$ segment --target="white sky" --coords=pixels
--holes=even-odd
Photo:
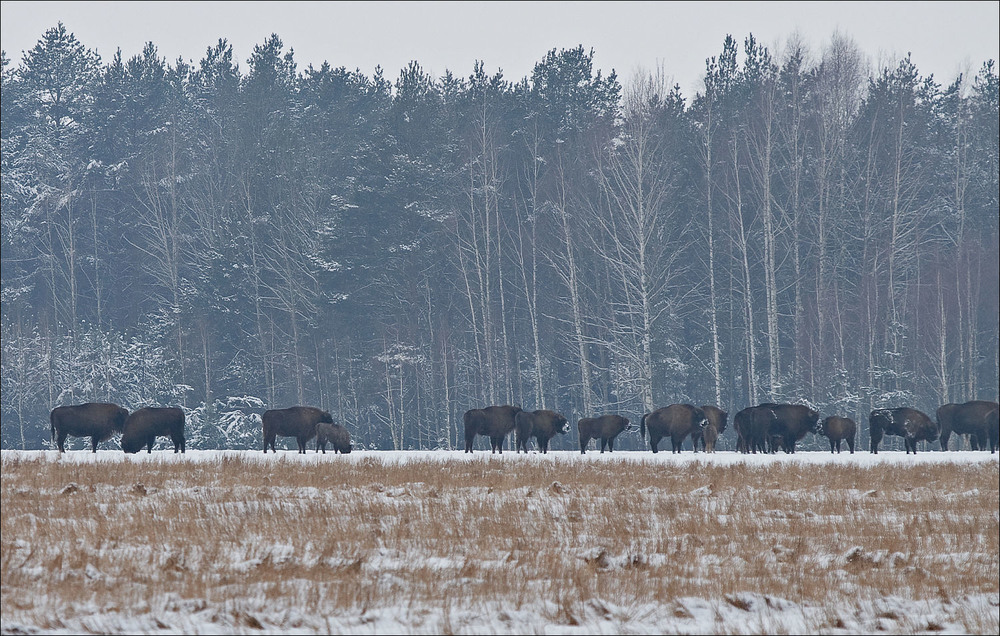
[[[299,69],[325,61],[370,75],[378,64],[392,81],[410,60],[416,60],[434,77],[448,69],[460,76],[470,75],[475,60],[482,60],[489,74],[501,68],[508,80],[524,78],[548,50],[582,45],[595,50],[595,65],[606,73],[614,68],[625,83],[637,68],[654,69],[659,63],[690,98],[699,87],[707,56],[718,55],[727,32],[741,44],[748,33],[772,48],[797,32],[817,55],[836,30],[852,37],[873,62],[896,60],[910,52],[919,71],[945,85],[961,71],[976,73],[985,60],[1000,58],[1000,2],[386,2],[3,2],[0,23],[0,45],[15,65],[48,28],[60,21],[87,47],[96,50],[107,62],[120,47],[126,59],[139,52],[151,40],[171,63],[178,57],[197,63],[219,38],[228,38],[243,71],[254,47],[276,32],[287,48],[293,48]]]

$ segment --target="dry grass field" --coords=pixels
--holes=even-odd
[[[195,459],[166,453],[104,461],[65,461],[51,453],[5,453],[2,457],[2,605],[2,632],[287,633],[397,632],[422,633],[648,633],[947,632],[998,633],[1000,629],[1000,510],[998,462],[982,453],[977,461],[879,462],[831,461],[714,462],[711,457],[680,462],[644,453],[616,453],[612,458],[555,453],[542,457],[445,454],[455,459],[382,460],[377,453],[301,458],[294,454],[229,453]]]

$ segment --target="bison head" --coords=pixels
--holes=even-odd
[[[559,415],[553,422],[554,426],[559,433],[566,434],[570,432],[570,426],[568,421],[564,416]]]
[[[123,435],[121,442],[121,447],[125,453],[136,453],[140,451],[144,445],[144,441],[138,437],[135,436]]]

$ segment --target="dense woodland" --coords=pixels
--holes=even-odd
[[[184,406],[191,448],[261,448],[260,412],[301,403],[327,408],[367,449],[462,448],[462,413],[469,408],[506,403],[561,411],[575,427],[555,448],[574,448],[576,418],[615,411],[633,419],[669,403],[717,404],[731,412],[762,401],[807,402],[822,413],[855,417],[866,441],[870,408],[908,405],[932,414],[940,403],[998,398],[998,278],[998,74],[993,60],[947,84],[921,74],[909,58],[875,66],[847,35],[835,34],[824,44],[789,40],[773,51],[750,36],[706,52],[703,90],[689,97],[669,83],[669,66],[625,78],[596,72],[587,48],[549,51],[526,78],[507,78],[470,61],[471,73],[430,77],[416,61],[391,78],[378,69],[372,77],[331,64],[299,69],[291,49],[272,35],[242,64],[222,39],[196,63],[162,58],[152,42],[135,58],[102,60],[59,23],[17,62],[2,56],[2,447],[47,448],[51,407],[88,401]],[[638,435],[620,445],[639,448]]]

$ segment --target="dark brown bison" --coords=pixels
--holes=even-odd
[[[759,405],[759,409],[769,409],[775,414],[766,433],[766,441],[771,443],[771,453],[781,448],[787,453],[794,453],[796,443],[802,439],[807,433],[818,433],[818,412],[805,405],[797,404],[782,404],[767,403]]]
[[[550,410],[537,410],[532,412],[520,411],[515,416],[515,426],[516,434],[515,441],[518,454],[523,449],[527,453],[527,442],[530,437],[535,437],[538,446],[543,454],[547,454],[549,440],[557,434],[567,434],[570,429],[568,422],[561,414]]]
[[[305,454],[307,442],[316,436],[318,423],[332,423],[333,419],[330,413],[314,407],[300,406],[295,406],[287,408],[264,411],[262,418],[263,424],[264,452],[267,453],[268,445],[275,452],[276,436],[296,437],[298,445],[298,453]]]
[[[822,435],[828,437],[831,449],[831,453],[835,452],[840,453],[841,441],[846,441],[852,455],[854,452],[856,433],[856,424],[853,419],[836,416],[829,416],[822,421],[820,430]]]
[[[92,442],[92,452],[96,453],[98,444],[111,438],[113,434],[123,432],[128,414],[127,410],[115,404],[107,403],[86,403],[85,404],[55,407],[50,414],[51,433],[52,441],[57,443],[60,452],[64,452],[64,442],[68,436],[79,437],[90,437]]]
[[[912,451],[916,455],[916,445],[919,440],[934,441],[938,438],[938,427],[925,413],[908,407],[901,407],[892,409],[878,409],[871,411],[869,418],[870,434],[870,452],[877,454],[879,444],[885,434],[903,436],[907,455]]]
[[[641,436],[645,439],[647,426],[649,430],[649,442],[653,453],[658,452],[658,445],[663,437],[670,437],[674,454],[681,452],[682,445],[685,438],[701,428],[702,424],[706,419],[704,412],[700,409],[688,404],[674,404],[643,415],[640,426]]]
[[[350,434],[345,427],[337,423],[331,423],[321,422],[316,426],[317,434],[317,452],[322,451],[324,455],[328,443],[332,444],[333,451],[343,454],[351,453],[352,447]]]
[[[777,419],[772,408],[758,406],[745,408],[738,412],[734,418],[734,425],[737,435],[737,450],[743,453],[767,452],[767,442],[769,433],[773,428]]]
[[[998,409],[998,403],[986,401],[977,400],[958,404],[946,404],[937,409],[936,416],[942,450],[948,450],[948,442],[952,433],[970,435],[970,444],[973,450],[986,450],[989,440],[989,434],[986,417],[991,411]]]
[[[476,435],[483,435],[489,437],[491,441],[491,449],[493,453],[502,453],[505,438],[515,427],[515,417],[522,409],[517,406],[503,405],[505,406],[491,406],[481,409],[471,409],[466,412],[463,417],[465,429],[465,452],[470,454],[473,450],[473,443]]]
[[[614,440],[618,434],[624,431],[634,430],[627,418],[612,413],[595,418],[581,418],[578,422],[578,429],[580,441],[581,454],[585,454],[586,449],[591,439],[600,440],[602,454],[607,447],[609,453],[613,451]]]
[[[136,453],[145,445],[150,454],[157,436],[169,436],[174,444],[174,453],[185,453],[185,438],[184,434],[185,416],[182,409],[174,407],[159,408],[155,407],[146,407],[132,412],[126,420],[121,442],[122,449],[127,453]]]
[[[991,454],[996,453],[1000,448],[1000,410],[995,409],[986,415],[987,425],[987,429]]]
[[[724,432],[727,426],[728,414],[727,412],[713,405],[704,405],[700,407],[704,413],[707,420],[708,424],[699,431],[694,431],[692,439],[696,448],[699,443],[703,450],[707,450],[707,441],[704,437],[704,432],[706,428],[713,428],[715,432],[715,440]],[[715,441],[713,439],[713,450],[707,452],[714,452],[714,445]]]

